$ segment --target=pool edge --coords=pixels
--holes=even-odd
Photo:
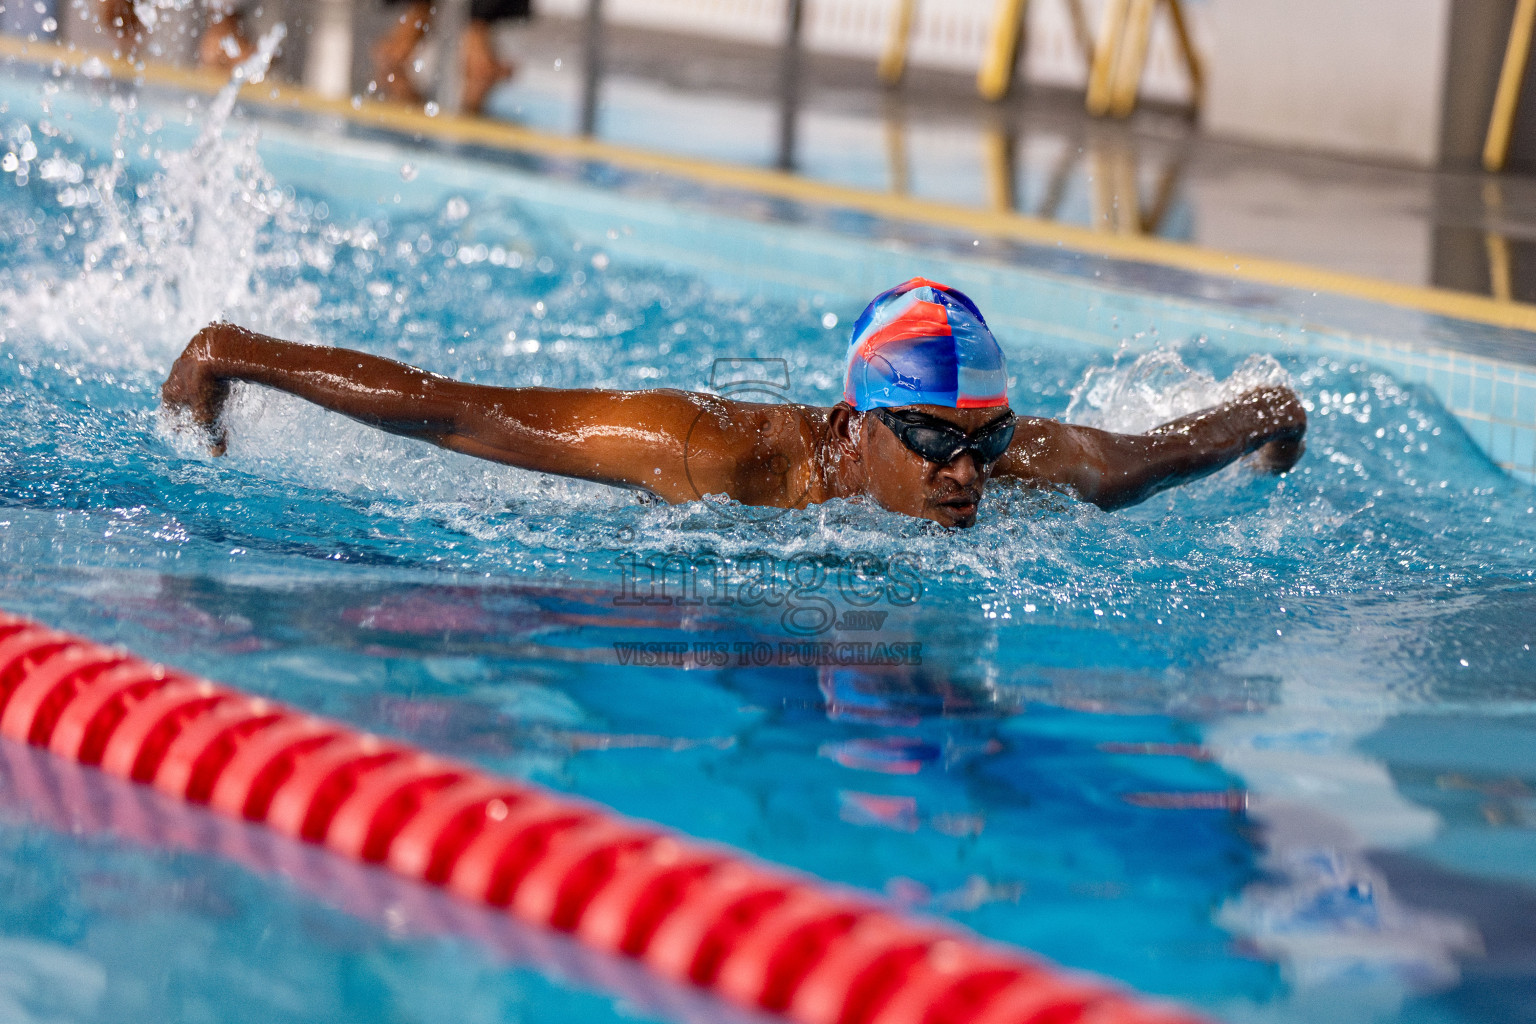
[[[889,194],[810,180],[781,171],[721,163],[642,150],[588,138],[554,135],[501,121],[425,112],[381,101],[329,100],[303,87],[262,83],[244,85],[240,99],[257,106],[339,118],[363,127],[552,158],[586,160],[826,207],[854,210],[875,216],[1071,252],[1302,291],[1318,292],[1501,328],[1536,332],[1536,305],[1396,282],[1264,257],[1249,256],[1157,238],[1103,234],[1087,228],[1021,215]],[[137,63],[92,50],[0,35],[0,57],[77,70],[94,58],[111,78],[212,94],[228,84],[227,76],[148,60]]]

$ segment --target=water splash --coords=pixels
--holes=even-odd
[[[1250,355],[1227,379],[1219,381],[1212,374],[1187,367],[1176,349],[1160,347],[1137,356],[1128,366],[1122,365],[1126,354],[1123,350],[1111,366],[1091,368],[1072,391],[1064,420],[1121,433],[1140,433],[1167,421],[1234,399],[1252,388],[1276,385],[1293,386],[1292,378],[1272,355]]]
[[[214,318],[235,317],[257,324],[303,322],[317,295],[312,285],[273,286],[271,271],[291,265],[297,238],[305,229],[291,199],[265,169],[257,152],[258,130],[230,131],[240,88],[262,81],[287,30],[280,23],[261,37],[251,57],[234,69],[230,80],[207,106],[197,140],[187,149],[165,151],[154,176],[137,184],[129,166],[134,141],[145,151],[161,128],[141,117],[136,93],[111,99],[118,121],[110,162],[85,172],[78,163],[58,156],[52,177],[68,185],[88,177],[89,186],[69,190],[70,219],[63,232],[88,235],[78,273],[64,274],[0,296],[0,306],[40,340],[89,358],[94,364],[128,368],[162,367],[191,333]]]
[[[336,142],[355,175],[291,194],[276,185],[296,179],[236,123],[234,83],[206,108],[198,131],[143,175],[130,142],[159,143],[132,93],[115,99],[120,156],[93,170],[82,145],[58,162],[32,161],[30,207],[93,232],[79,267],[32,255],[33,283],[0,266],[9,341],[0,364],[0,479],[5,504],[0,573],[35,608],[65,599],[123,616],[165,615],[156,633],[186,636],[207,596],[198,581],[271,584],[249,603],[253,619],[271,615],[271,593],[294,594],[293,621],[333,628],[324,580],[339,594],[405,581],[433,644],[479,607],[481,592],[588,594],[586,637],[606,627],[617,551],[830,558],[857,552],[916,555],[926,588],[917,619],[881,634],[921,638],[936,677],[980,677],[1000,708],[1037,700],[1096,710],[1177,714],[1186,724],[1244,715],[1254,727],[1204,732],[1213,753],[1262,796],[1284,779],[1242,753],[1312,739],[1299,756],[1307,770],[1358,763],[1331,756],[1402,708],[1433,706],[1451,684],[1472,705],[1500,678],[1511,700],[1529,689],[1516,605],[1499,621],[1442,599],[1453,588],[1532,578],[1532,501],[1485,461],[1431,395],[1366,368],[1295,354],[1238,366],[1216,344],[1126,354],[1105,367],[1084,351],[1039,354],[1014,393],[1022,412],[1066,415],[1106,429],[1139,430],[1257,386],[1294,378],[1314,409],[1308,458],[1284,481],[1233,469],[1112,516],[1062,497],[1003,486],[989,492],[979,527],[957,534],[859,502],[835,501],[758,524],[714,503],[644,504],[625,492],[509,470],[375,432],[287,397],[250,389],[232,403],[230,457],[213,463],[188,438],[169,449],[155,429],[154,389],[187,334],[219,313],[283,335],[312,320],[329,339],[490,384],[696,388],[714,356],[774,352],[789,360],[798,402],[834,398],[841,346],[827,346],[820,308],[718,293],[706,278],[594,253],[503,195],[514,176],[477,174],[425,154],[421,174],[402,175],[399,151],[383,153],[371,178],[366,147]],[[1327,951],[1334,933],[1296,924],[1313,909],[1388,912],[1364,959],[1420,929],[1353,861],[1276,860],[1287,881],[1229,903],[1230,926],[1317,977],[1354,969]],[[1463,948],[1454,929],[1376,972],[1448,979],[1445,963]],[[486,649],[497,652],[533,613],[491,611],[484,626]],[[328,694],[342,675],[318,656],[278,678],[324,677]],[[340,211],[318,232],[305,210],[320,201]],[[488,690],[508,685],[487,662],[473,661]],[[1347,782],[1379,810],[1385,791]],[[434,191],[414,208],[389,199]]]

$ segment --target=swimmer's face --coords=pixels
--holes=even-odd
[[[889,510],[936,521],[947,527],[963,528],[973,526],[992,465],[982,463],[974,452],[963,452],[943,464],[924,458],[901,441],[891,427],[872,411],[863,414],[858,443],[865,470],[865,492]],[[886,411],[899,417],[907,412],[949,424],[970,435],[1009,418],[1010,410],[1005,406],[970,409],[959,409],[930,405],[912,405]]]

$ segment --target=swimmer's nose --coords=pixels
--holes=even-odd
[[[940,475],[949,478],[962,487],[969,487],[977,481],[981,475],[980,465],[975,455],[970,452],[962,452],[940,470]]]

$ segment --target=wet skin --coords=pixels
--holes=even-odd
[[[1254,389],[1235,400],[1130,436],[1036,417],[1020,417],[1009,449],[990,466],[966,452],[941,465],[910,451],[885,424],[848,406],[763,405],[674,390],[628,391],[496,387],[465,383],[366,353],[279,341],[224,323],[200,331],[177,359],[161,392],[165,407],[208,431],[215,455],[225,450],[220,416],[233,382],[255,383],[283,391],[391,433],[425,440],[447,449],[527,469],[646,490],[673,504],[721,493],[749,505],[798,508],[836,498],[868,497],[888,509],[953,527],[973,526],[989,478],[1013,478],[1030,486],[1066,492],[1108,509],[1138,502],[1160,490],[1200,477],[1245,456],[1259,471],[1285,472],[1301,457],[1307,416],[1296,394],[1284,386]],[[944,420],[971,434],[1007,415],[1007,406],[968,409],[918,405],[906,407]]]

